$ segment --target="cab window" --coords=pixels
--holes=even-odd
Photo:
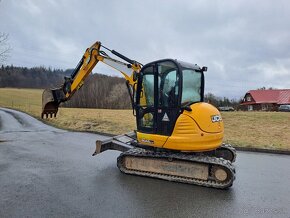
[[[178,85],[179,79],[178,70],[175,64],[171,62],[163,62],[158,64],[158,80],[159,100],[158,104],[159,106],[168,107],[176,107],[178,103],[178,92],[179,88]]]
[[[202,75],[201,73],[191,69],[183,69],[182,72],[183,77],[182,96],[182,100],[181,104],[184,104],[196,102],[200,102],[201,100],[201,85]]]

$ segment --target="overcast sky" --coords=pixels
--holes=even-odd
[[[9,43],[13,50],[6,64],[10,65],[31,67],[40,65],[55,68],[74,68],[83,54],[86,48],[96,41],[101,41],[103,45],[116,50],[131,58],[144,64],[158,59],[169,58],[179,59],[185,61],[208,67],[206,74],[206,92],[211,92],[218,96],[226,96],[232,98],[238,98],[244,95],[246,91],[264,86],[278,88],[290,88],[290,0],[284,0],[227,1],[201,0],[177,1],[163,0],[142,1],[134,0],[44,0],[1,0],[0,5],[0,32],[9,33]],[[120,75],[103,65],[97,65],[94,72],[116,75]]]

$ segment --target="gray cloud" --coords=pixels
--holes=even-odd
[[[206,74],[206,91],[211,92],[217,95],[237,98],[243,95],[247,90],[262,87],[290,88],[290,12],[290,2],[286,0],[278,1],[201,1],[152,1],[127,1],[51,0],[44,1],[36,0],[3,0],[0,4],[0,31],[9,33],[11,46],[13,50],[10,58],[6,63],[18,66],[37,66],[41,65],[59,68],[74,68],[86,48],[97,40],[143,63],[169,57],[208,66],[209,70]],[[100,64],[94,71],[117,75],[119,75]]]

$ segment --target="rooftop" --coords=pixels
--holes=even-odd
[[[272,90],[251,90],[246,93],[251,95],[255,103],[267,103],[286,104],[290,104],[290,89],[274,89]],[[249,104],[249,102],[244,102],[245,104]]]

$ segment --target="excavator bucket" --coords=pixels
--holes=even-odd
[[[46,88],[43,92],[42,97],[42,109],[41,118],[43,119],[45,115],[47,119],[50,115],[50,117],[56,117],[56,115],[58,111],[58,109],[60,102],[56,93],[60,91],[60,89],[51,90],[47,89]]]

